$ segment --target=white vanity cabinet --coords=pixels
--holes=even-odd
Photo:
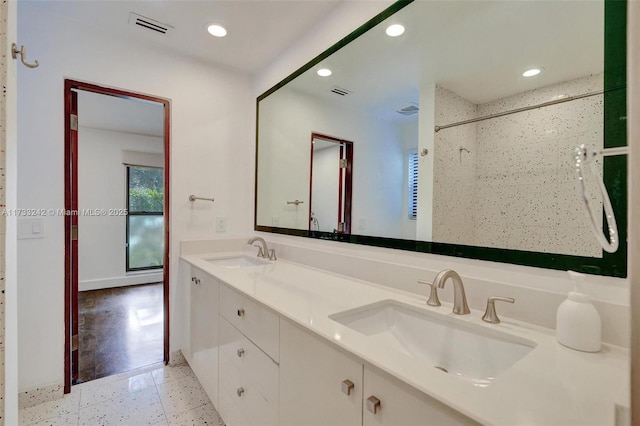
[[[195,266],[182,264],[183,293],[189,310],[187,321],[188,330],[183,346],[185,357],[213,403],[228,426],[258,425],[263,426],[356,426],[471,425],[476,423],[452,409],[360,359],[346,350],[280,315]]]
[[[279,316],[266,308],[222,284],[220,290],[220,396],[218,408],[221,415],[227,425],[279,425],[279,368],[278,364],[279,350]]]
[[[280,413],[281,425],[291,426],[298,425],[327,425],[354,426],[362,424],[363,366],[360,361],[289,321],[281,318],[280,375]]]
[[[401,425],[408,426],[427,425],[450,426],[460,426],[477,425],[478,423],[443,404],[385,373],[373,367],[365,365],[364,369],[363,412],[363,426],[394,426]]]
[[[218,371],[219,353],[218,349],[219,335],[219,318],[218,314],[219,298],[219,289],[220,285],[216,279],[210,275],[195,267],[190,266],[189,283],[183,283],[189,286],[190,312],[189,325],[189,349],[185,355],[190,365],[212,402],[216,405],[218,404]]]

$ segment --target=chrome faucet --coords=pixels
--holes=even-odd
[[[453,313],[460,315],[468,314],[471,313],[467,304],[466,296],[462,280],[459,274],[453,270],[449,269],[445,269],[437,274],[433,282],[433,286],[439,288],[443,288],[446,282],[450,277],[453,281],[454,287],[454,300]]]
[[[270,260],[278,260],[275,253],[275,249],[269,249],[265,240],[261,237],[251,237],[247,243],[247,244],[252,245],[256,242],[260,242],[263,246],[256,246],[259,248],[258,252],[257,257],[267,258]]]

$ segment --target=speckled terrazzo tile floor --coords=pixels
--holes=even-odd
[[[99,379],[72,387],[72,392],[61,399],[21,410],[19,411],[20,426],[41,425],[67,426],[72,425],[88,425],[92,426],[107,425],[163,425],[167,426],[180,425],[205,425],[224,426],[224,423],[211,403],[204,390],[187,364],[167,368],[162,363]]]

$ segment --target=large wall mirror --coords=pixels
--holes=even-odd
[[[572,269],[603,275],[626,276],[626,243],[614,254],[604,253],[587,225],[573,167],[572,149],[582,143],[605,147],[626,145],[625,102],[625,1],[421,1],[397,3],[258,98],[255,230],[265,231],[557,269]],[[332,210],[345,196],[337,190],[323,194],[326,206],[313,199],[313,152],[308,141],[313,133],[351,142],[350,225],[319,227],[315,211]],[[598,166],[612,195],[623,244],[626,240],[626,158],[607,158]],[[592,201],[601,203],[593,180]]]

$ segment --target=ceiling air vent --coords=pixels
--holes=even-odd
[[[138,14],[130,11],[129,24],[145,29],[161,34],[166,34],[175,27],[168,24],[160,22],[155,20]]]
[[[351,94],[352,92],[346,89],[335,86],[330,89],[330,92],[341,96],[345,96]]]
[[[404,105],[397,109],[396,112],[403,115],[408,116],[418,113],[419,109],[418,104],[413,102]]]

